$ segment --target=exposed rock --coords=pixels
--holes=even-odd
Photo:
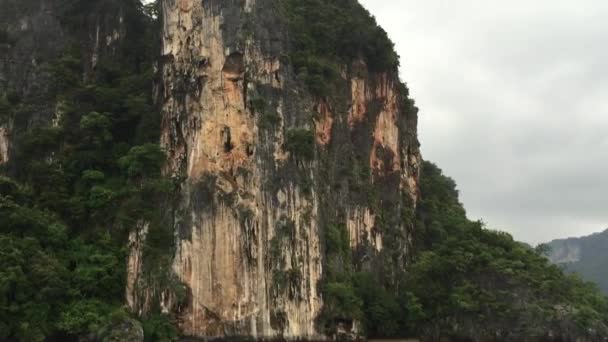
[[[138,307],[139,300],[138,296],[146,295],[145,291],[137,288],[139,282],[139,278],[142,274],[143,260],[143,246],[149,230],[149,224],[145,222],[139,222],[136,228],[131,231],[129,235],[129,255],[127,261],[127,276],[126,299],[127,305],[132,308]],[[137,314],[143,314],[143,308],[139,307]]]
[[[9,119],[9,125],[3,125],[0,134],[0,164],[8,162],[19,147],[23,133],[38,127],[47,127],[57,123],[57,86],[52,73],[52,64],[70,48],[74,47],[79,48],[82,56],[83,79],[90,77],[101,59],[108,57],[116,57],[120,51],[122,39],[125,35],[126,29],[124,23],[124,3],[91,4],[91,10],[84,17],[71,17],[66,2],[55,0],[2,0],[0,4],[0,22],[11,41],[7,44],[0,44],[0,96],[9,93],[17,94],[23,103],[27,104],[27,108],[14,117]],[[78,25],[78,29],[74,29],[74,25]]]
[[[133,319],[125,319],[117,323],[115,323],[108,327],[106,329],[101,335],[99,339],[100,342],[144,342],[144,333],[142,325],[137,321]]]
[[[353,249],[370,244],[377,252],[381,251],[383,247],[382,237],[379,231],[375,229],[376,223],[376,217],[369,208],[362,209],[360,208],[355,208],[352,212],[348,212],[347,217],[347,227],[350,238],[350,244]]]
[[[9,154],[8,154],[10,143],[9,137],[8,134],[8,130],[4,127],[0,126],[0,165],[8,162]]]
[[[546,245],[550,248],[547,256],[552,263],[560,265],[568,272],[576,273],[584,279],[595,283],[606,294],[608,294],[608,255],[606,246],[608,245],[608,229],[602,232],[578,238],[571,238],[552,241]]]
[[[403,254],[407,253],[411,226],[402,217],[403,207],[413,208],[418,192],[416,162],[420,159],[416,134],[416,118],[405,113],[397,73],[371,74],[361,60],[345,68],[342,81],[346,98],[337,103],[310,95],[283,56],[290,50],[285,24],[280,18],[273,0],[212,0],[163,0],[162,143],[169,156],[164,173],[183,180],[174,219],[177,240],[173,271],[189,290],[184,304],[163,301],[175,315],[183,335],[200,338],[224,338],[243,336],[258,339],[325,339],[325,334],[316,324],[323,306],[320,286],[323,275],[324,227],[330,224],[342,225],[349,232],[352,250],[365,254],[364,260],[379,259],[384,245],[383,228],[375,219],[381,210],[394,219],[383,223],[402,233],[392,237]],[[296,129],[301,132],[312,132],[314,148],[312,161],[285,149],[288,133]],[[148,310],[152,299],[130,284],[127,296],[133,311],[140,313]],[[140,255],[138,237],[133,235],[129,284],[136,280]],[[372,181],[379,192],[378,197],[364,192]],[[359,327],[345,321],[350,328],[348,334],[357,335]],[[393,260],[405,268],[403,258]],[[356,162],[359,173],[352,175]]]
[[[325,101],[321,101],[317,106],[316,111],[319,117],[315,119],[316,141],[318,145],[326,145],[330,143],[331,139],[334,117],[334,115],[332,114],[330,106]]]
[[[574,263],[580,261],[582,253],[580,244],[578,244],[572,241],[569,242],[565,241],[561,244],[553,243],[553,247],[550,254],[550,260],[554,263],[559,264],[563,264]]]

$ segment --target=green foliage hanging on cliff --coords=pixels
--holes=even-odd
[[[157,206],[169,196],[172,190],[172,183],[161,176],[160,167],[164,160],[164,153],[158,144],[159,138],[160,116],[153,103],[152,94],[154,56],[158,50],[158,29],[156,19],[149,16],[139,1],[64,1],[72,19],[85,27],[93,12],[112,13],[108,6],[122,9],[127,27],[122,49],[97,61],[96,69],[87,74],[86,61],[77,37],[59,58],[45,62],[43,68],[53,76],[52,96],[57,100],[56,117],[52,126],[35,127],[16,134],[9,173],[14,179],[0,176],[0,340],[22,341],[69,340],[84,336],[93,336],[121,317],[128,316],[123,307],[126,276],[125,260],[128,233],[142,220],[150,222],[150,246],[144,246],[146,253],[161,247],[166,250],[171,237],[167,238]],[[0,120],[11,119],[18,114],[21,120],[27,120],[24,115],[36,116],[36,106],[26,110],[31,99],[13,100],[11,96],[2,94],[0,98]],[[152,316],[144,325],[150,336],[165,340],[174,340],[176,335],[165,316]]]
[[[322,327],[327,333],[335,332],[337,323],[342,322],[348,322],[354,319],[361,319],[362,315],[362,301],[357,295],[352,281],[353,275],[353,268],[351,258],[351,252],[348,233],[345,226],[330,224],[325,228],[324,241],[325,250],[324,271],[322,285],[322,290],[324,301],[323,311],[319,320]]]
[[[339,0],[335,1],[311,0],[287,0],[286,5],[294,49],[297,53],[295,59],[311,57],[311,63],[323,64],[322,59],[337,60],[346,64],[363,57],[372,71],[395,71],[399,64],[399,59],[394,50],[394,46],[383,29],[379,26],[369,12],[357,0]]]
[[[322,0],[285,0],[283,3],[288,24],[291,41],[293,46],[290,58],[296,72],[304,81],[313,95],[322,96],[328,95],[335,80],[339,77],[342,66],[350,64],[360,58],[366,63],[371,72],[396,72],[399,65],[399,56],[395,53],[393,44],[388,37],[386,32],[379,26],[369,12],[355,0],[326,1]]]
[[[537,248],[553,262],[557,264],[566,271],[578,274],[585,279],[593,282],[597,284],[604,294],[608,295],[608,250],[604,247],[608,246],[608,229],[602,232],[578,238],[571,238],[560,240],[555,240],[547,244],[537,246]],[[567,258],[570,256],[576,256],[576,258]]]
[[[587,335],[595,337],[608,335],[608,299],[600,294],[593,286],[573,276],[566,275],[533,249],[516,241],[508,234],[489,230],[481,223],[468,220],[459,199],[454,181],[442,174],[441,170],[431,163],[425,162],[422,169],[421,188],[421,200],[418,207],[417,240],[418,252],[407,274],[407,291],[415,296],[422,308],[422,313],[415,325],[417,333],[432,336],[446,336],[477,337],[498,336],[502,338],[520,339],[526,337],[544,338],[549,332],[566,340]]]
[[[582,336],[597,338],[608,335],[608,300],[594,286],[571,275],[566,275],[557,267],[549,264],[545,257],[525,244],[514,241],[511,235],[486,229],[482,223],[468,220],[464,209],[459,201],[455,182],[442,174],[441,170],[432,163],[424,162],[421,180],[421,198],[418,207],[414,246],[416,250],[408,268],[402,273],[397,286],[393,286],[377,272],[354,271],[349,260],[351,253],[346,228],[339,226],[327,226],[325,238],[325,270],[322,289],[326,305],[320,318],[323,327],[334,333],[338,322],[360,321],[365,335],[372,337],[402,337],[425,336],[434,340],[443,337],[480,339],[494,337],[515,340],[527,338],[544,338],[550,333],[564,340],[573,340]]]
[[[161,260],[150,273],[152,277],[163,278],[171,255],[173,231],[164,226],[163,216],[156,208],[171,195],[173,183],[160,175],[164,154],[158,145],[160,121],[151,94],[154,73],[151,57],[156,55],[157,12],[154,7],[144,7],[137,1],[73,1],[64,1],[68,28],[86,24],[95,11],[126,3],[127,35],[116,58],[101,58],[96,69],[85,76],[81,44],[75,44],[47,66],[54,79],[57,116],[53,126],[25,131],[16,144],[13,178],[0,177],[0,340],[42,341],[46,339],[67,340],[99,332],[111,322],[128,314],[122,309],[126,275],[124,265],[128,233],[142,221],[151,222],[144,251],[146,260]],[[487,230],[481,223],[469,221],[457,195],[456,184],[431,163],[423,164],[421,198],[416,216],[413,258],[407,270],[390,279],[376,270],[354,268],[347,226],[337,223],[324,227],[324,275],[320,287],[325,305],[319,321],[327,332],[334,331],[337,324],[359,322],[368,336],[393,337],[408,335],[485,337],[507,332],[511,338],[543,335],[548,328],[557,335],[564,331],[606,333],[608,301],[591,286],[561,272],[534,251],[512,239],[508,234]],[[294,52],[290,57],[293,66],[315,96],[326,96],[343,67],[362,57],[372,72],[395,71],[399,61],[386,34],[355,0],[284,0]],[[284,148],[301,162],[315,159],[314,132],[297,128],[288,132]],[[147,340],[174,340],[178,337],[169,316],[153,312],[143,324]],[[29,103],[3,93],[0,97],[0,120],[37,110]],[[275,280],[283,290],[302,280],[296,264],[288,271],[276,271]],[[367,167],[350,170],[363,190],[372,185]],[[279,125],[274,112],[265,117],[270,128]],[[270,255],[280,255],[280,239],[274,239]],[[290,237],[292,222],[276,230]],[[255,111],[265,112],[265,104],[254,99]],[[406,110],[414,110],[413,102],[407,101]],[[384,248],[398,248],[388,243]]]
[[[287,132],[286,136],[286,140],[284,145],[284,149],[292,154],[296,158],[301,161],[311,161],[314,157],[315,146],[314,133],[307,129],[292,129]]]
[[[21,186],[6,178],[1,178],[2,190],[0,197],[0,300],[0,339],[7,340],[39,341],[60,331],[69,334],[79,334],[83,332],[93,332],[107,321],[113,312],[120,311],[125,273],[123,264],[124,250],[114,242],[109,234],[100,232],[92,235],[92,239],[74,238],[68,227],[49,211],[36,208],[36,199],[29,188]]]

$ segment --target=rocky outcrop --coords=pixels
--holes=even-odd
[[[76,50],[81,57],[82,73],[83,80],[92,76],[101,59],[108,58],[115,58],[120,54],[126,31],[125,6],[132,6],[134,2],[107,1],[103,2],[68,2],[57,0],[3,0],[0,4],[0,96],[10,96],[19,102],[12,104],[16,111],[8,117],[0,119],[0,164],[6,164],[19,147],[21,138],[29,131],[38,127],[47,127],[57,123],[58,94],[60,90],[54,75],[54,63],[69,50]]]
[[[322,304],[316,285],[322,275],[316,194],[305,195],[300,186],[294,184],[268,192],[265,184],[282,162],[274,158],[275,145],[260,143],[267,132],[261,132],[258,123],[259,115],[250,104],[256,92],[266,92],[280,111],[285,75],[278,60],[280,49],[265,52],[263,47],[271,44],[270,37],[261,45],[245,34],[243,27],[247,16],[253,16],[251,4],[235,1],[200,1],[164,1],[164,36],[163,53],[164,111],[162,141],[170,156],[166,172],[184,178],[179,214],[175,224],[179,236],[173,269],[191,291],[186,307],[180,314],[181,329],[186,335],[205,336],[244,335],[258,337],[283,336],[317,338],[314,322]]]
[[[3,25],[0,30],[5,38],[0,43],[0,97],[15,94],[29,105],[18,115],[6,117],[0,123],[0,164],[6,164],[11,157],[13,135],[20,135],[19,131],[25,131],[31,127],[48,125],[54,106],[50,98],[52,83],[51,74],[43,67],[45,63],[57,57],[65,46],[64,38],[65,34],[57,17],[54,12],[54,6],[53,2],[32,0],[22,1],[14,1],[9,0],[0,2],[0,21]]]
[[[4,164],[8,162],[9,154],[8,155],[10,141],[8,135],[8,129],[5,127],[0,127],[0,164]]]
[[[579,262],[581,258],[582,253],[580,244],[570,241],[562,240],[562,243],[558,243],[556,242],[552,243],[552,248],[549,257],[552,263],[559,264],[565,264]]]
[[[99,335],[91,339],[92,341],[111,342],[144,342],[144,331],[141,323],[133,319],[123,319],[110,323],[107,327],[103,328]]]
[[[608,229],[602,232],[578,238],[572,238],[556,240],[552,241],[547,244],[549,250],[547,256],[551,262],[558,265],[563,268],[568,272],[576,273],[587,281],[593,282],[606,294],[608,294],[607,268],[608,262],[608,254],[605,249],[608,243]]]
[[[173,272],[188,289],[186,299],[179,304],[168,294],[161,305],[174,312],[183,335],[195,337],[249,336],[254,338],[323,339],[325,334],[316,323],[323,307],[320,284],[324,275],[324,233],[328,225],[339,225],[348,230],[357,268],[366,266],[359,260],[380,260],[386,239],[400,252],[391,254],[391,262],[405,267],[411,227],[403,213],[414,208],[418,194],[418,164],[420,160],[416,135],[416,114],[405,111],[405,97],[396,73],[370,73],[363,59],[345,67],[339,82],[347,97],[338,100],[310,95],[285,57],[290,51],[287,28],[277,9],[277,2],[270,0],[164,0],[163,5],[163,30],[161,103],[163,114],[161,143],[169,155],[164,173],[180,181],[178,200],[174,207],[173,223],[176,239]],[[133,235],[129,277],[130,290],[137,292],[138,265],[141,254],[137,250],[139,235]],[[146,312],[152,296],[129,293],[130,305],[135,312]]]

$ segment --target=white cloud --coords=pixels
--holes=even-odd
[[[608,48],[605,44],[608,33],[608,2],[601,0],[570,1],[566,0],[513,0],[508,2],[495,0],[426,0],[362,0],[395,42],[402,59],[402,74],[421,109],[420,134],[425,158],[437,163],[459,184],[464,204],[472,218],[482,218],[492,227],[513,233],[516,238],[533,243],[560,237],[581,235],[608,227],[608,103],[604,98],[608,91]]]

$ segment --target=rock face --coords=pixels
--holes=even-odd
[[[119,322],[116,322],[107,327],[104,328],[102,332],[98,337],[94,339],[95,341],[110,342],[144,342],[144,333],[142,325],[138,321],[131,319],[125,319]]]
[[[56,0],[2,0],[0,4],[0,89],[0,96],[12,96],[19,100],[19,111],[7,117],[0,118],[0,165],[8,163],[24,132],[37,127],[47,127],[58,123],[58,111],[57,86],[52,74],[52,64],[70,48],[78,50],[82,58],[83,77],[90,77],[101,59],[116,57],[119,52],[121,40],[125,34],[124,3],[114,2],[73,2],[69,7],[67,2]],[[80,12],[85,5],[89,7],[87,16],[73,15]]]
[[[27,99],[38,99],[36,108],[31,108],[26,119],[23,114],[18,117],[4,118],[0,122],[0,164],[5,164],[10,160],[11,140],[14,130],[25,129],[34,125],[45,125],[49,123],[52,116],[52,110],[54,106],[48,103],[51,81],[50,76],[40,65],[43,61],[52,59],[59,55],[64,46],[62,40],[64,33],[58,20],[53,14],[53,6],[50,2],[29,0],[25,1],[12,1],[8,0],[0,2],[0,20],[4,25],[1,29],[5,38],[0,44],[0,96],[13,92]]]
[[[551,251],[549,257],[552,263],[558,264],[562,264],[575,263],[581,261],[581,248],[580,243],[576,243],[579,241],[557,240],[551,243]]]
[[[163,70],[164,92],[162,142],[170,156],[167,173],[184,177],[183,197],[176,223],[178,238],[174,270],[191,291],[187,306],[181,314],[181,328],[184,334],[194,336],[244,335],[258,337],[276,336],[317,338],[314,322],[322,304],[316,285],[322,275],[317,194],[305,195],[300,186],[292,183],[271,192],[268,182],[281,166],[281,132],[262,132],[250,100],[258,92],[280,112],[285,102],[285,74],[281,71],[280,52],[281,37],[272,37],[272,31],[259,32],[262,36],[255,40],[246,36],[243,27],[247,16],[253,16],[253,4],[239,1],[181,1],[164,2],[164,26],[163,56],[167,61]],[[288,289],[277,289],[275,275],[283,273],[298,275]],[[279,233],[291,235],[284,241],[280,241]]]
[[[183,299],[165,284],[145,286],[144,249],[149,222],[140,221],[131,234],[126,301],[133,311],[143,315],[159,306],[162,311],[175,314],[182,334],[194,337],[250,336],[256,338],[320,339],[326,334],[317,322],[324,309],[322,288],[327,260],[325,239],[329,227],[338,227],[348,233],[354,268],[387,273],[406,266],[412,227],[410,218],[418,199],[418,169],[420,161],[416,128],[417,114],[407,109],[407,96],[395,70],[371,73],[363,57],[341,64],[334,96],[314,96],[288,59],[293,49],[280,0],[162,0],[162,55],[159,67],[158,101],[163,113],[161,143],[169,156],[164,172],[179,181],[178,199],[167,209],[175,236],[171,281],[186,287]],[[61,126],[61,85],[56,83],[53,66],[64,57],[74,58],[73,65],[86,81],[106,60],[127,59],[129,47],[125,41],[131,21],[125,6],[137,6],[137,1],[0,0],[0,99],[13,101],[10,115],[0,115],[0,166],[11,171],[19,162],[20,138],[35,129]],[[341,330],[358,324],[340,322]]]
[[[557,264],[564,268],[566,271],[576,273],[584,279],[595,283],[606,294],[608,294],[608,254],[606,246],[608,246],[608,229],[602,232],[578,238],[571,238],[551,241],[548,245],[550,249],[548,257],[552,263]]]
[[[277,9],[277,0],[163,0],[162,101],[162,144],[169,156],[165,173],[182,181],[172,219],[176,240],[173,272],[188,289],[186,299],[180,304],[170,295],[161,295],[163,309],[176,313],[181,331],[185,336],[202,337],[248,336],[253,338],[322,339],[324,334],[315,323],[324,306],[319,284],[324,276],[324,235],[327,225],[339,225],[348,230],[356,268],[373,268],[383,259],[382,267],[405,267],[411,229],[404,216],[413,211],[418,195],[418,166],[420,159],[416,134],[416,114],[404,112],[405,95],[401,90],[397,73],[370,73],[362,59],[343,67],[340,88],[344,95],[339,101],[313,96],[296,76],[285,56],[291,52],[287,28]],[[135,312],[145,312],[150,306],[150,295],[129,293],[130,304]],[[136,282],[140,253],[136,250],[131,252],[129,284]],[[384,255],[388,239],[391,252]]]
[[[0,164],[3,164],[8,162],[8,161],[9,153],[8,155],[10,141],[8,135],[8,127],[6,127],[0,126]]]

